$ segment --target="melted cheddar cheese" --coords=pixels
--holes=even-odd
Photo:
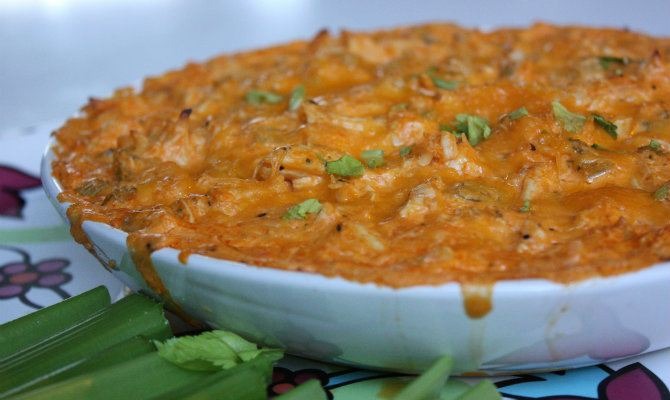
[[[342,32],[338,37],[321,31],[313,40],[220,57],[146,80],[140,92],[126,87],[107,99],[91,99],[81,114],[58,129],[54,174],[64,189],[59,200],[72,202],[69,212],[77,239],[86,242],[78,227],[82,219],[101,221],[128,232],[130,249],[139,263],[154,250],[169,246],[181,250],[184,258],[193,253],[282,269],[304,271],[397,287],[450,282],[487,283],[502,279],[541,278],[564,282],[637,270],[670,257],[670,40],[619,30],[544,25],[484,32],[451,25],[436,24],[369,33]],[[153,275],[154,288],[163,285]]]

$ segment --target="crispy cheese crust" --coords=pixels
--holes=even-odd
[[[60,200],[74,203],[70,210],[75,235],[82,218],[103,221],[130,233],[129,243],[135,255],[170,246],[182,251],[288,270],[298,270],[397,287],[448,282],[487,283],[502,279],[543,278],[564,282],[636,270],[670,258],[670,203],[666,184],[670,179],[670,40],[619,30],[544,25],[484,32],[451,25],[436,24],[369,33],[342,32],[338,37],[322,32],[309,41],[219,57],[145,80],[142,90],[120,89],[110,98],[89,100],[81,117],[71,119],[58,131],[54,174],[65,189]],[[362,163],[349,172],[330,168],[346,154]],[[361,155],[365,150],[376,150],[376,163]],[[310,208],[291,208],[311,198]]]

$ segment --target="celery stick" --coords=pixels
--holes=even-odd
[[[163,359],[155,351],[132,360],[90,373],[78,376],[24,393],[12,398],[14,400],[65,400],[78,399],[115,400],[126,399],[141,400],[155,398],[162,398],[162,394],[172,391],[182,386],[196,382],[202,379],[212,372],[193,371],[181,368]]]
[[[12,354],[34,345],[72,326],[81,322],[110,304],[109,294],[104,286],[100,286],[91,290],[7,323],[0,326],[0,361]]]
[[[259,371],[252,369],[242,369],[232,374],[227,372],[233,369],[218,372],[176,391],[165,394],[155,399],[166,400],[245,400],[267,400],[266,378]]]
[[[219,381],[187,396],[183,397],[186,400],[204,400],[208,399],[215,400],[267,400],[267,391],[264,377],[259,372],[252,370],[243,370]]]
[[[465,382],[455,379],[448,379],[447,381],[441,390],[439,400],[456,400],[464,393],[472,387]]]
[[[131,295],[114,304],[83,322],[51,338],[3,360],[0,364],[0,398],[6,397],[25,385],[37,380],[44,375],[50,375],[76,361],[93,355],[113,345],[138,335],[161,340],[171,335],[167,320],[163,317],[161,305],[142,295]]]
[[[501,400],[502,398],[497,389],[495,385],[489,380],[483,380],[476,385],[472,387],[458,398],[458,400]]]
[[[444,385],[451,371],[454,362],[450,356],[443,356],[433,363],[429,368],[413,381],[394,396],[393,400],[421,400],[435,398],[438,396],[439,392]]]
[[[255,358],[238,365],[231,368],[212,373],[203,379],[181,387],[176,390],[161,395],[154,400],[179,400],[193,396],[192,398],[205,399],[209,398],[214,395],[221,396],[223,392],[218,389],[219,382],[242,373],[247,377],[246,371],[250,371],[256,376],[260,378],[260,381],[256,382],[256,378],[248,378],[251,380],[245,386],[259,386],[262,390],[262,399],[265,399],[267,386],[270,382],[272,377],[272,367],[277,358],[270,354],[261,354]],[[226,390],[230,390],[234,393],[238,393],[239,389],[235,387],[236,383],[232,389],[228,386]],[[245,397],[240,396],[239,399],[245,399]],[[231,385],[231,383],[227,383],[226,385]],[[232,400],[236,397],[230,397]],[[239,382],[236,378],[235,382]]]
[[[155,347],[148,339],[136,336],[108,348],[96,354],[78,360],[53,372],[39,377],[25,385],[11,389],[11,393],[19,393],[34,389],[68,379],[79,375],[94,372],[109,367],[113,365],[131,360],[145,354],[155,351]]]
[[[275,400],[327,400],[327,396],[318,380],[312,379],[281,395],[275,398]]]

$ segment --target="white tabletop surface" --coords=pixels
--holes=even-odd
[[[262,46],[297,38],[307,38],[323,27],[332,28],[367,29],[431,21],[450,20],[466,25],[486,28],[503,25],[524,25],[538,20],[626,27],[654,34],[670,35],[670,0],[613,0],[605,1],[583,0],[506,0],[430,1],[350,0],[326,1],[306,0],[188,1],[166,0],[0,0],[0,136],[28,127],[62,119],[73,113],[91,96],[104,96],[117,87],[139,81],[144,76],[179,67],[189,60],[202,60],[219,53]]]

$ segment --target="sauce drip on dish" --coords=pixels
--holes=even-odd
[[[454,282],[487,286],[500,279],[542,278],[563,282],[630,272],[670,258],[670,64],[670,40],[619,30],[537,25],[524,29],[505,29],[487,32],[435,24],[369,33],[318,34],[313,40],[220,57],[146,80],[141,90],[121,89],[108,99],[93,99],[58,131],[54,174],[64,189],[61,200],[71,201],[78,211],[71,213],[75,238],[82,218],[105,222],[138,237],[154,237],[155,248],[170,247],[180,250],[182,259],[197,254],[282,269],[309,272],[396,287]],[[490,297],[465,293],[466,310],[475,318],[490,310]],[[144,256],[144,278],[154,281]]]

